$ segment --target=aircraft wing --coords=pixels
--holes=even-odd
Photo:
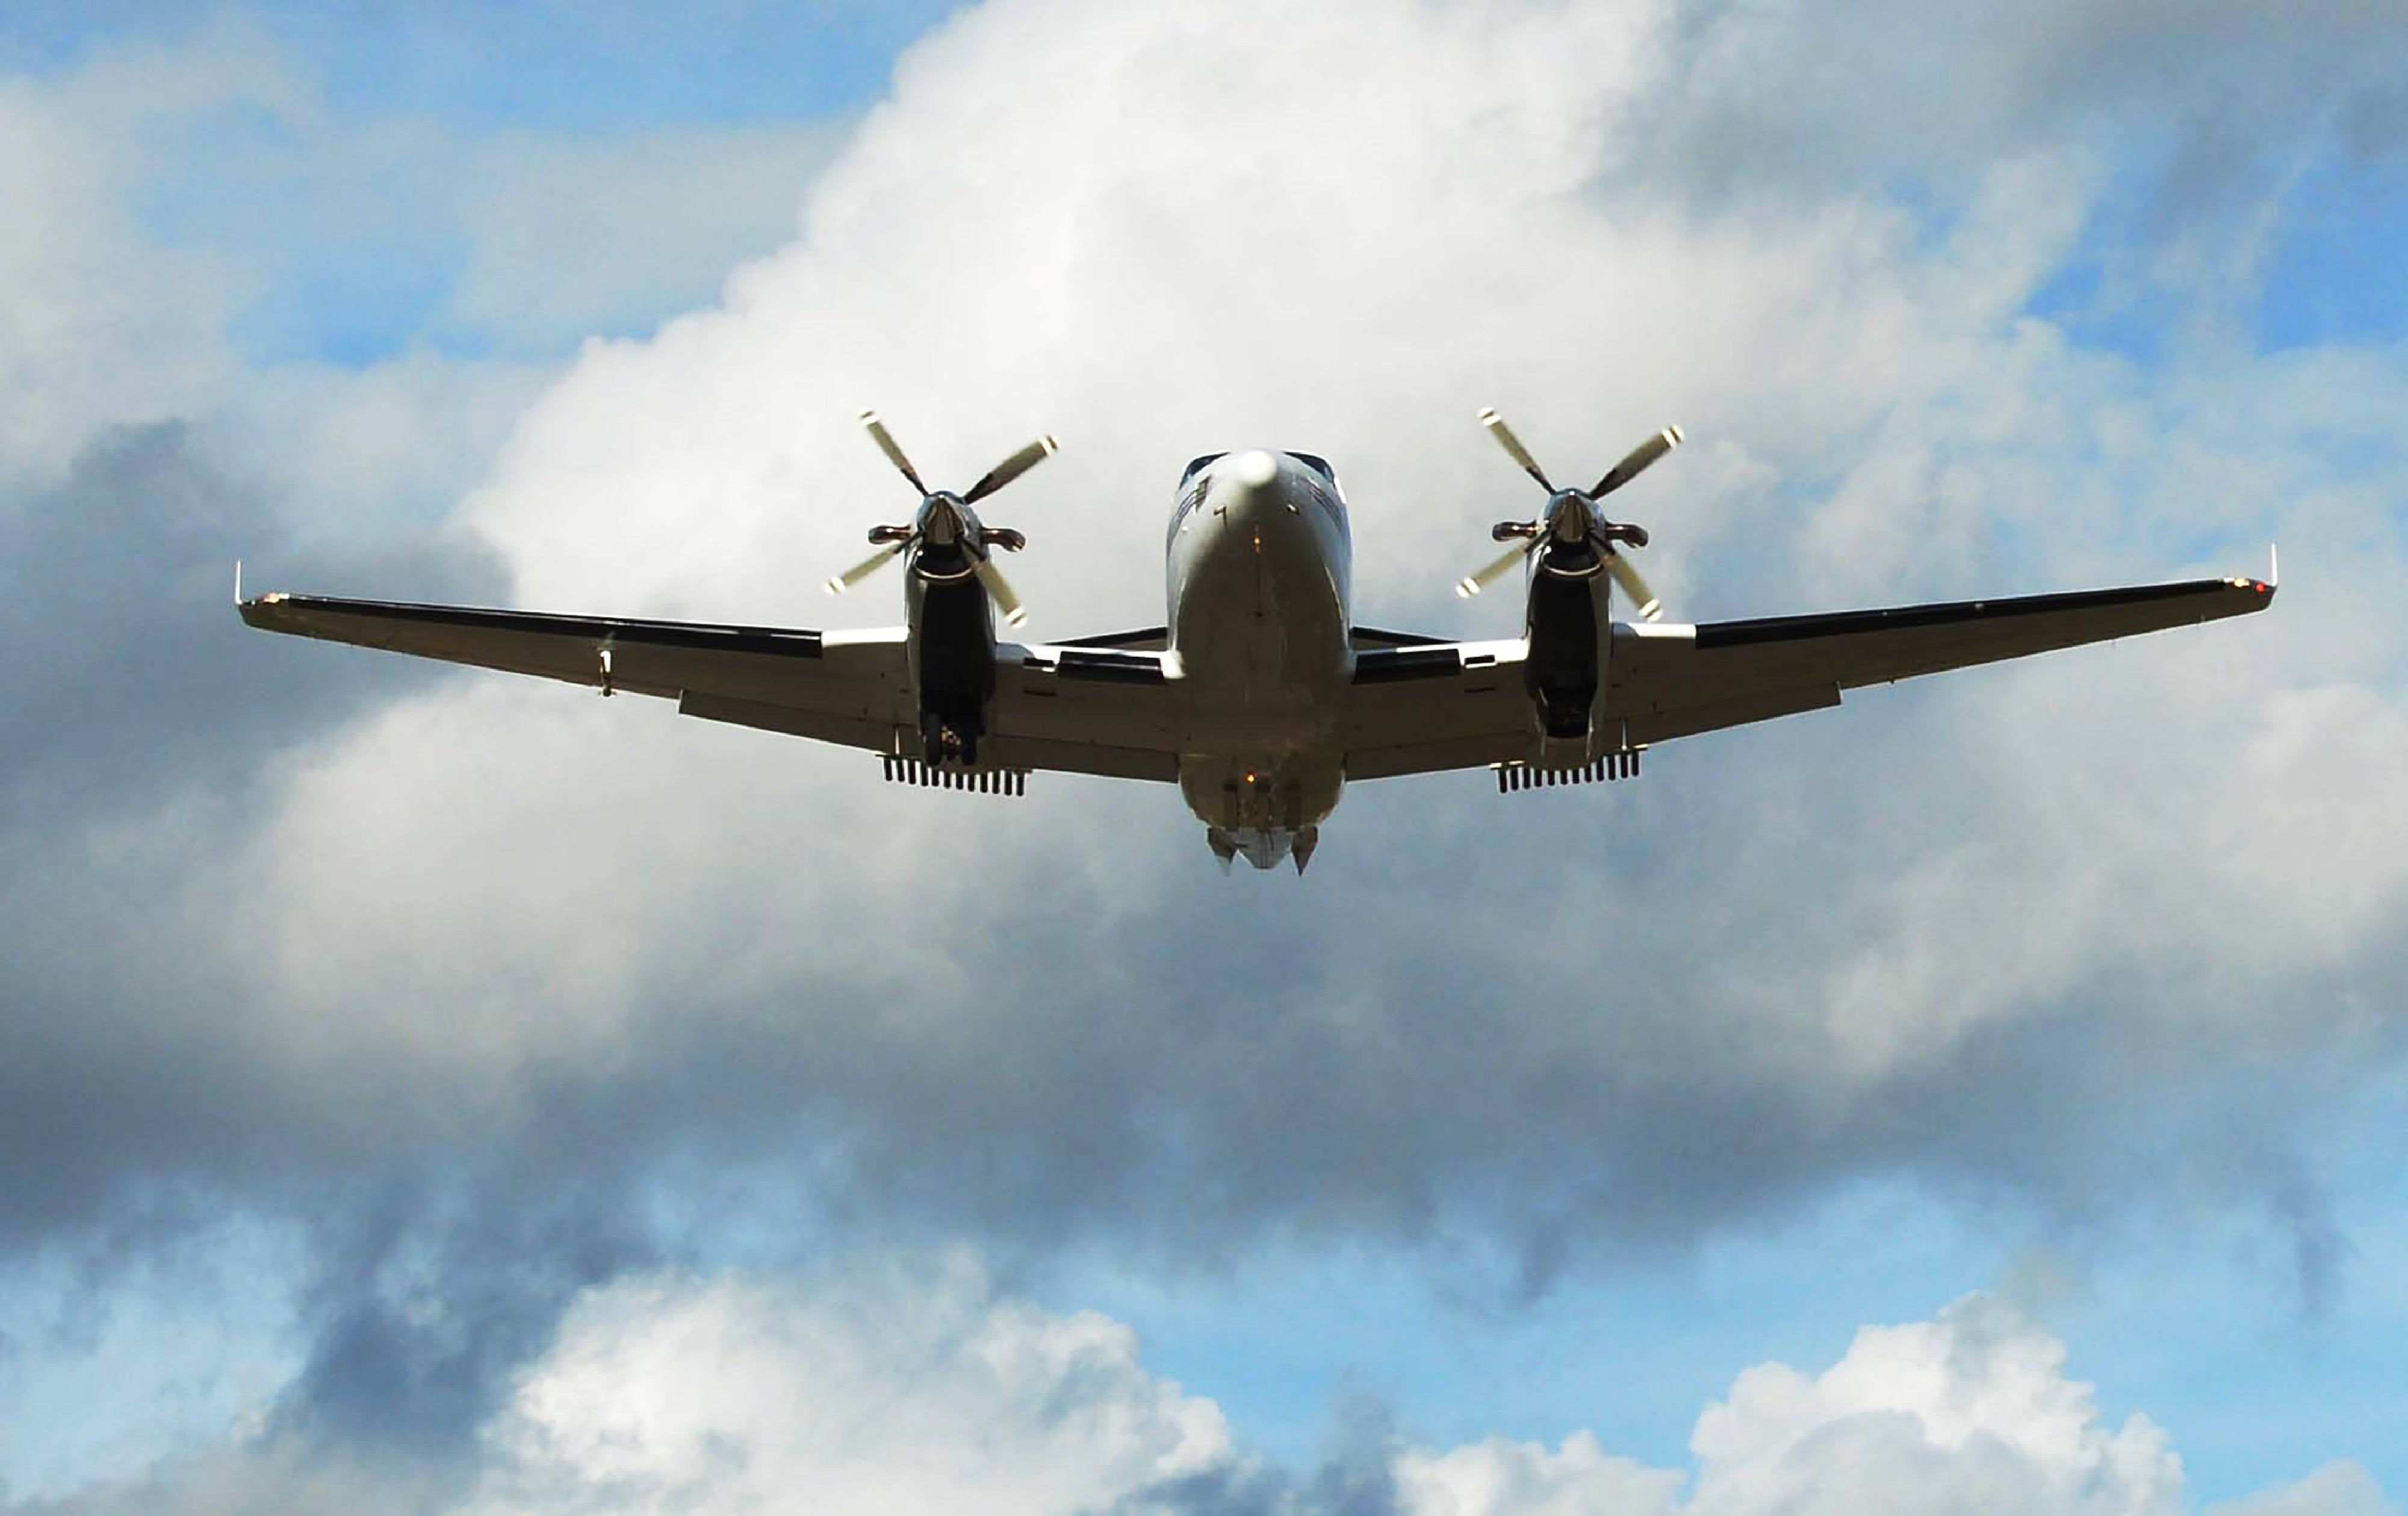
[[[682,714],[896,755],[918,753],[917,712],[910,683],[905,629],[831,631],[581,616],[274,594],[238,603],[242,619],[253,627],[676,701]],[[987,765],[1176,780],[1177,762],[1164,660],[1160,652],[1109,646],[1002,644],[997,649],[996,690],[982,755]]]
[[[1621,725],[1625,743],[1636,746],[1837,705],[1843,690],[2256,612],[2272,604],[2273,585],[2260,580],[2230,579],[1689,625],[1617,623],[1613,628],[1603,715]]]
[[[1701,624],[1615,623],[1601,711],[1610,745],[1641,746],[1839,704],[1843,690],[2263,610],[2273,597],[2271,582],[2232,579]],[[1530,761],[1537,750],[1530,702],[1522,683],[1525,642],[1452,643],[1395,638],[1397,645],[1361,648],[1346,721],[1346,776],[1361,779]]]
[[[1125,638],[1113,637],[1062,644],[997,645],[996,687],[988,713],[990,730],[981,749],[1007,766],[1176,782],[1179,769],[1178,733],[1168,658],[1156,646],[1133,648]]]
[[[1393,634],[1377,634],[1392,643],[1370,643],[1358,632],[1355,671],[1344,721],[1345,773],[1350,781],[1480,766],[1530,758],[1535,743],[1532,706],[1522,681],[1527,644],[1521,639],[1469,643],[1410,640]]]
[[[238,603],[242,619],[252,627],[677,701],[682,713],[744,724],[769,724],[752,716],[774,714],[777,729],[848,746],[892,752],[895,730],[913,728],[902,628],[856,633],[569,615],[273,594]]]

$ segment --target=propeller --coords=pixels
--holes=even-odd
[[[1661,614],[1661,603],[1617,546],[1645,547],[1649,534],[1638,524],[1609,522],[1596,509],[1598,499],[1624,486],[1682,442],[1680,427],[1667,426],[1634,448],[1589,490],[1558,489],[1498,413],[1489,408],[1481,411],[1479,420],[1499,445],[1550,496],[1545,512],[1536,520],[1499,522],[1491,532],[1496,540],[1512,544],[1506,552],[1456,582],[1458,595],[1473,596],[1533,555],[1551,547],[1592,551],[1618,587],[1632,600],[1641,620],[1654,621]]]
[[[995,549],[1017,552],[1025,547],[1025,536],[1015,529],[984,527],[972,508],[1013,481],[1059,448],[1054,436],[1039,436],[990,469],[965,492],[930,491],[882,419],[872,410],[865,410],[860,417],[873,442],[922,496],[921,508],[910,524],[883,524],[870,528],[868,538],[880,551],[824,582],[829,594],[840,594],[873,575],[887,563],[916,551],[939,559],[958,555],[960,568],[924,565],[921,572],[930,579],[952,579],[969,573],[980,580],[1008,624],[1020,625],[1027,611],[990,557]]]

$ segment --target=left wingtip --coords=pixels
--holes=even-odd
[[[256,626],[273,626],[278,607],[291,597],[283,592],[270,592],[255,596],[246,596],[242,560],[236,559],[235,565],[235,608],[244,622]]]

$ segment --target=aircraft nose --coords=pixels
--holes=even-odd
[[[1228,472],[1233,482],[1246,487],[1258,489],[1270,483],[1276,479],[1279,471],[1277,460],[1268,451],[1254,450],[1240,454],[1230,462]]]
[[[1254,519],[1257,509],[1271,499],[1280,472],[1279,461],[1269,452],[1258,450],[1242,452],[1227,460],[1213,475],[1211,503],[1217,514],[1230,519]]]

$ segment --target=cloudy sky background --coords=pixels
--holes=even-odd
[[[12,5],[0,37],[0,1510],[548,1510],[862,1506],[1237,1510],[2387,1509],[2408,1490],[2408,1212],[2396,1187],[2408,1113],[2408,688],[2400,622],[2408,372],[2408,22],[2380,5],[2028,5],[1943,25],[1907,7],[996,3],[967,7],[448,7],[329,22],[312,7]],[[1693,442],[1630,495],[1672,614],[1696,620],[2239,571],[2285,545],[2284,600],[2265,618],[1854,697],[1847,709],[1664,748],[1641,783],[1499,798],[1473,775],[1350,792],[1309,877],[1221,878],[1173,796],[1058,777],[1012,806],[880,786],[863,761],[623,702],[245,633],[225,603],[232,558],[291,589],[814,625],[888,619],[892,584],[833,605],[815,585],[909,500],[852,419],[878,405],[927,472],[964,480],[1039,430],[1066,443],[996,513],[1033,540],[1012,571],[1043,636],[1158,622],[1162,513],[1186,456],[1251,441],[1326,452],[1348,480],[1367,621],[1498,636],[1514,610],[1446,594],[1527,489],[1470,420],[1496,404],[1552,466],[1577,474],[1674,419]]]

